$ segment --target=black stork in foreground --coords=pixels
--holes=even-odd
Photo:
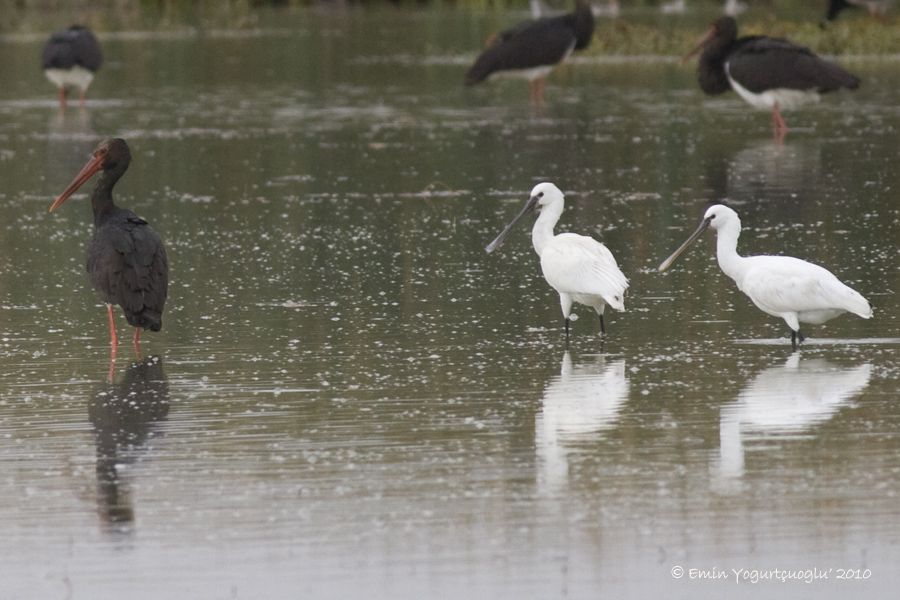
[[[53,33],[42,50],[42,67],[46,76],[59,89],[59,101],[61,110],[65,110],[68,89],[78,87],[80,95],[80,104],[84,105],[86,91],[102,62],[101,50],[97,40],[90,30],[80,25],[74,25],[65,30]]]
[[[784,39],[761,36],[748,36],[737,38],[737,23],[731,16],[722,16],[717,19],[692,51],[684,57],[683,62],[702,50],[698,66],[698,79],[701,89],[708,95],[717,95],[733,88],[748,104],[761,109],[771,109],[775,138],[782,140],[788,129],[781,113],[781,109],[792,109],[806,103],[818,101],[820,94],[842,88],[855,89],[861,84],[859,79],[836,64],[823,60],[808,49]]]
[[[136,352],[140,354],[140,336],[143,328],[158,332],[162,326],[162,314],[167,296],[168,280],[168,263],[165,249],[159,236],[146,221],[130,210],[117,207],[113,200],[112,188],[127,169],[131,159],[129,147],[123,139],[115,138],[103,141],[94,151],[91,157],[67,188],[58,196],[50,207],[48,212],[53,212],[97,172],[102,172],[91,195],[95,231],[87,250],[87,269],[91,282],[107,306],[111,349],[114,357],[118,343],[112,305],[121,305],[129,324],[135,327],[133,342]]]
[[[542,103],[545,79],[554,68],[561,63],[575,50],[582,50],[590,44],[594,30],[594,18],[588,0],[576,0],[576,6],[573,12],[558,16],[541,18],[524,22],[497,35],[466,73],[464,83],[468,86],[482,82],[494,73],[509,72],[525,77],[529,82],[531,101],[535,104]]]

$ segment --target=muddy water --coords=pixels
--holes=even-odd
[[[900,62],[859,58],[844,61],[867,82],[857,93],[835,95],[787,120],[793,129],[783,146],[770,141],[768,115],[748,111],[737,97],[702,98],[690,70],[667,60],[583,60],[551,77],[544,110],[530,109],[523,83],[512,80],[463,91],[461,75],[494,18],[453,12],[291,13],[253,32],[111,35],[104,39],[109,64],[95,82],[86,110],[57,114],[53,92],[33,65],[41,39],[4,39],[4,69],[11,83],[0,90],[0,366],[0,519],[3,598],[312,597],[534,597],[835,598],[889,595],[898,582],[900,436],[897,243],[899,177],[895,164]],[[83,195],[49,216],[45,209],[76,172],[98,137],[127,137],[136,159],[116,190],[118,201],[149,219],[168,243],[172,283],[163,332],[145,336],[141,361],[125,343],[110,371],[105,316],[83,273],[83,249],[92,227]],[[743,253],[786,253],[824,264],[872,301],[875,319],[847,316],[808,330],[808,344],[792,354],[784,324],[759,312],[716,267],[711,235],[664,277],[654,267],[694,229],[707,204],[725,199],[744,219]],[[608,338],[601,343],[596,318],[581,308],[566,349],[557,299],[541,277],[525,226],[490,257],[482,250],[542,178],[553,180],[568,194],[560,229],[595,235],[611,248],[631,282],[625,313],[607,313]],[[752,570],[809,571],[815,581],[752,582]]]

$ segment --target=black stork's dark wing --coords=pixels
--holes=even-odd
[[[99,44],[94,35],[86,28],[79,26],[73,26],[68,29],[54,33],[44,47],[42,53],[42,69],[70,69],[77,65],[94,72],[98,70],[102,63],[102,55]]]
[[[755,94],[774,89],[787,89],[822,92],[828,92],[844,87],[851,89],[857,88],[860,83],[859,79],[838,65],[820,58],[808,49],[783,39],[760,36],[754,36],[739,39],[726,60],[729,75],[743,87]]]
[[[101,293],[105,302],[122,306],[129,324],[158,332],[162,325],[162,316],[168,288],[168,263],[165,249],[160,238],[147,222],[130,211],[121,210],[119,215],[106,221],[97,229],[88,249],[87,269],[94,287]]]
[[[492,44],[481,53],[466,74],[465,79],[466,86],[481,82],[493,73],[506,70],[521,70],[557,64],[575,47],[576,41],[572,14],[525,22],[499,34]]]

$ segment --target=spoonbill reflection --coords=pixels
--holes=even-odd
[[[741,477],[744,471],[744,442],[755,437],[802,432],[828,421],[835,413],[868,386],[872,366],[866,363],[853,368],[841,368],[821,359],[801,361],[799,353],[795,352],[781,365],[765,369],[746,385],[735,401],[722,407],[720,417],[720,455],[718,461],[718,474],[724,477]]]
[[[608,363],[601,357],[595,361],[574,366],[570,355],[567,350],[563,356],[559,376],[551,379],[544,392],[541,412],[535,417],[535,438],[536,452],[540,466],[539,482],[545,491],[557,491],[568,479],[568,454],[563,445],[563,441],[586,437],[611,427],[628,397],[629,383],[625,373],[625,361],[620,359]]]
[[[620,311],[624,311],[624,294],[629,282],[619,268],[615,259],[606,246],[590,237],[571,233],[554,234],[553,230],[564,209],[564,195],[554,183],[544,182],[533,187],[530,198],[522,210],[485,249],[489,254],[499,247],[519,220],[536,207],[540,212],[532,231],[533,246],[540,258],[542,271],[547,283],[559,293],[567,340],[569,335],[572,301],[592,307],[599,316],[602,335],[606,333],[603,314],[607,304]]]
[[[868,320],[872,315],[872,309],[864,297],[837,279],[831,272],[817,265],[792,257],[767,255],[744,257],[737,254],[736,248],[741,229],[741,222],[735,211],[723,205],[714,205],[707,210],[699,227],[678,249],[659,266],[659,272],[665,271],[709,226],[717,232],[717,260],[722,271],[736,282],[738,287],[765,313],[784,319],[791,330],[791,339],[794,350],[804,340],[799,323],[821,324],[845,312],[850,312]]]

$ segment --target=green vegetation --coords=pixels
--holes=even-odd
[[[408,0],[370,2],[346,0],[315,1],[306,0],[0,0],[0,33],[43,33],[78,20],[101,32],[117,30],[164,30],[184,28],[251,28],[277,24],[279,10],[295,11],[310,6],[355,15],[372,10],[442,10],[503,15],[510,11],[527,12],[528,0],[438,0],[429,4]],[[825,0],[779,0],[778,4],[756,5],[739,18],[741,34],[760,34],[787,37],[826,55],[900,55],[900,19],[895,14],[881,20],[867,17],[863,11],[851,11],[823,30],[818,24],[825,11]],[[645,55],[681,55],[689,49],[703,30],[704,24],[720,11],[720,3],[713,0],[688,0],[693,11],[679,16],[661,15],[656,7],[664,0],[622,0],[624,14],[619,19],[598,18],[596,40],[587,54],[614,56]],[[560,8],[568,4],[568,0],[545,0],[546,4]],[[593,0],[599,6],[607,0]]]
[[[887,22],[873,19],[855,19],[835,22],[823,30],[816,22],[786,21],[768,17],[764,18],[752,18],[740,21],[740,35],[767,35],[775,37],[785,37],[814,49],[818,53],[828,55],[895,55],[900,53],[900,21],[893,19]],[[630,22],[626,19],[598,21],[594,43],[586,53],[594,55],[628,56],[633,55],[682,55],[694,47],[704,28],[684,25],[679,27],[661,27],[653,23]]]

